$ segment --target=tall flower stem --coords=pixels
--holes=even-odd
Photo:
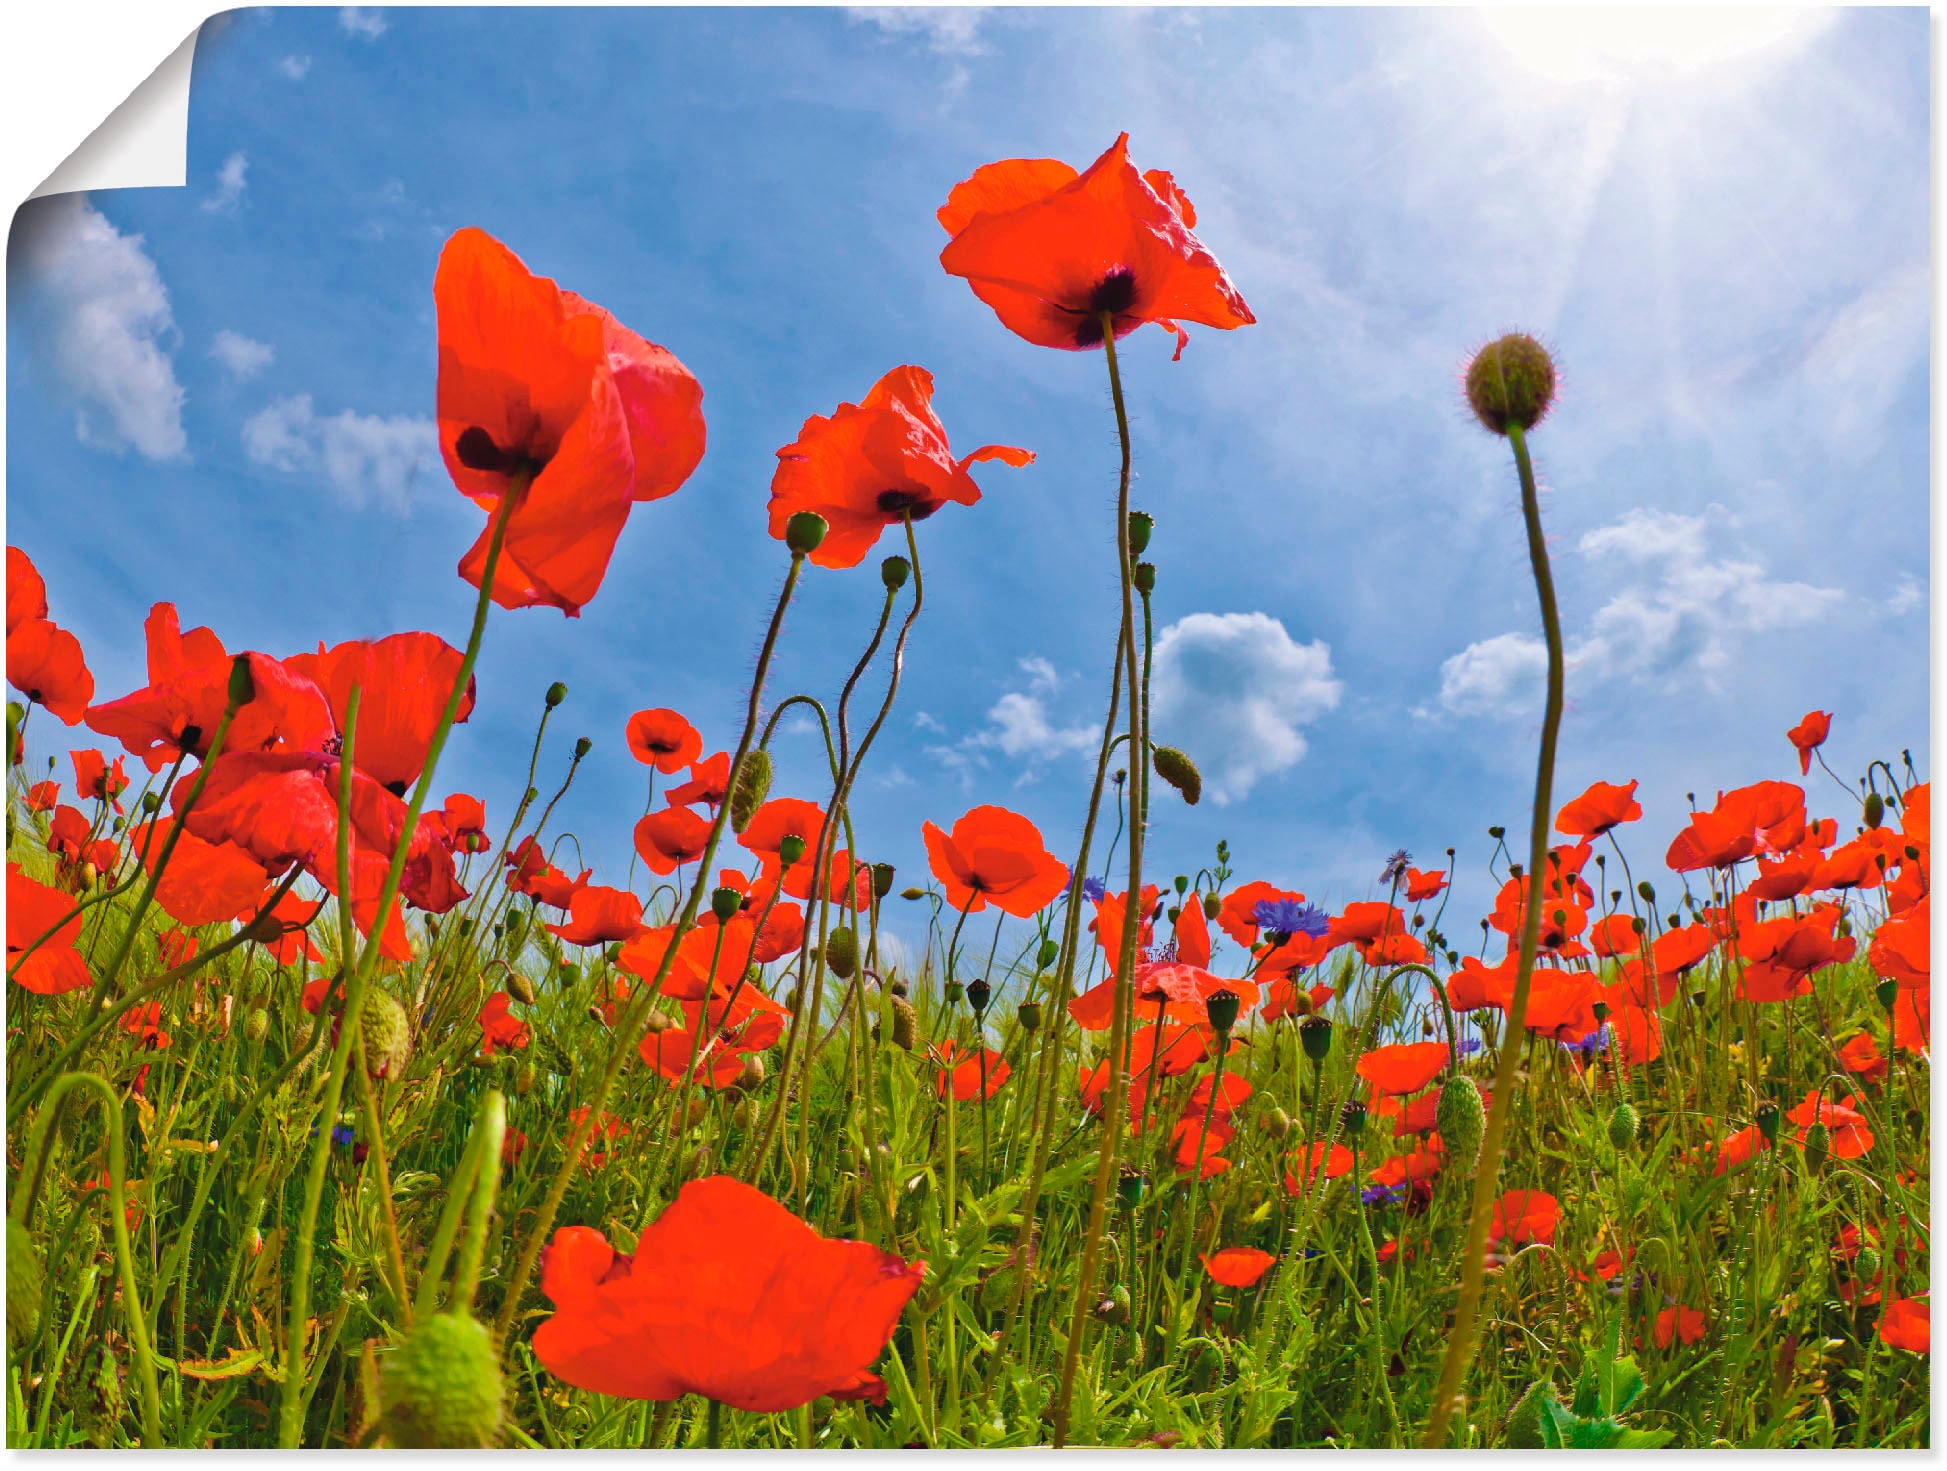
[[[1525,906],[1516,978],[1498,1056],[1492,1100],[1483,1135],[1463,1259],[1463,1277],[1452,1328],[1421,1447],[1442,1448],[1466,1370],[1474,1354],[1476,1321],[1484,1279],[1487,1238],[1508,1117],[1513,1099],[1525,1013],[1536,957],[1551,813],[1554,764],[1564,698],[1564,658],[1562,632],[1540,513],[1536,483],[1522,428],[1512,423],[1506,427],[1519,476],[1529,555],[1539,601],[1547,647],[1546,703],[1538,757]]]
[[[1107,1215],[1110,1182],[1115,1173],[1127,1107],[1128,1078],[1124,1060],[1133,992],[1134,966],[1142,916],[1142,866],[1145,818],[1142,782],[1130,782],[1130,836],[1128,880],[1118,958],[1116,1004],[1110,1039],[1111,1073],[1105,1099],[1104,1128],[1053,1420],[1053,1445],[1059,1449],[1065,1442],[1082,1340],[1086,1332]],[[1129,739],[1132,762],[1146,751],[1143,713],[1145,702],[1132,632],[1134,625],[1133,563],[1129,532],[1129,506],[1132,457],[1130,433],[1115,344],[1114,313],[1102,313],[1103,340],[1120,443],[1120,464],[1116,530],[1119,562],[1125,676],[1129,690]]]

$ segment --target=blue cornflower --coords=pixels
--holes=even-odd
[[[1398,1186],[1376,1185],[1367,1187],[1361,1191],[1361,1200],[1367,1204],[1387,1204],[1398,1203],[1406,1197],[1408,1187],[1403,1184]]]
[[[1407,850],[1399,849],[1388,855],[1380,883],[1390,886],[1403,881],[1411,861],[1411,855]]]
[[[1091,877],[1085,877],[1082,887],[1082,895],[1085,901],[1093,903],[1100,903],[1106,896],[1106,885],[1103,880]]]
[[[1478,1037],[1463,1037],[1458,1040],[1457,1049],[1461,1055],[1470,1055],[1481,1050],[1483,1043]]]
[[[354,1126],[347,1124],[334,1125],[332,1133],[332,1142],[337,1145],[348,1146],[354,1143],[355,1137],[355,1131]]]
[[[1610,1037],[1610,1028],[1605,1022],[1596,1032],[1578,1042],[1557,1044],[1565,1049],[1579,1054],[1586,1059],[1607,1048]]]
[[[1322,937],[1329,927],[1330,917],[1314,905],[1291,900],[1259,900],[1253,911],[1253,917],[1259,927],[1270,934],[1288,936],[1302,934],[1312,938]]]

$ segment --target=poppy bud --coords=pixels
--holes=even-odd
[[[1038,1030],[1041,1020],[1041,1009],[1039,1003],[1032,1001],[1023,1001],[1017,1007],[1017,1019],[1023,1030],[1031,1033]]]
[[[773,774],[773,764],[768,752],[760,748],[747,751],[729,798],[732,831],[742,833],[769,792]]]
[[[966,987],[966,997],[977,1018],[983,1016],[991,998],[991,987],[984,978],[977,978]]]
[[[522,803],[523,808],[530,805],[537,799],[539,795],[538,788],[531,785],[526,789]]]
[[[616,964],[620,961],[623,950],[622,944],[618,942],[610,945],[605,952],[605,958],[610,965]]]
[[[805,839],[797,834],[786,834],[780,841],[778,851],[781,862],[786,868],[796,866],[804,857],[807,845]]]
[[[1306,1056],[1316,1064],[1321,1064],[1329,1053],[1331,1045],[1333,1028],[1330,1019],[1315,1014],[1306,1017],[1299,1025],[1299,1035]]]
[[[1766,1102],[1760,1104],[1755,1113],[1755,1123],[1760,1133],[1768,1143],[1775,1145],[1781,1119],[1780,1111],[1775,1103]]]
[[[1441,1087],[1436,1107],[1436,1130],[1449,1151],[1455,1173],[1461,1177],[1472,1175],[1484,1130],[1485,1110],[1478,1088],[1471,1078],[1458,1076],[1447,1080]]]
[[[926,897],[926,890],[916,886],[910,886],[900,892],[902,899],[909,901],[919,900]]]
[[[228,681],[227,698],[229,707],[233,711],[255,699],[255,685],[247,654],[240,654],[233,657]]]
[[[1618,1103],[1608,1122],[1607,1132],[1610,1143],[1619,1151],[1629,1148],[1640,1137],[1641,1121],[1638,1111],[1628,1102]]]
[[[894,995],[890,1003],[893,1018],[891,1036],[894,1045],[910,1052],[915,1045],[918,1025],[917,1013],[909,1000],[902,995]]]
[[[1637,883],[1637,890],[1640,897],[1647,903],[1654,905],[1655,901],[1655,892],[1648,879]]]
[[[645,1021],[645,1034],[655,1035],[671,1029],[677,1024],[674,1018],[659,1007],[651,1008]]]
[[[1545,1382],[1537,1381],[1528,1388],[1516,1403],[1508,1418],[1502,1434],[1502,1446],[1507,1449],[1534,1450],[1546,1448],[1542,1430],[1543,1400],[1553,1398],[1553,1391]]]
[[[1492,839],[1499,841],[1505,836],[1505,828],[1501,826],[1490,826],[1487,830],[1487,835]]]
[[[1806,1129],[1803,1141],[1804,1164],[1808,1172],[1815,1175],[1821,1171],[1828,1155],[1830,1146],[1830,1131],[1823,1122],[1815,1122]]]
[[[1146,1177],[1138,1171],[1126,1170],[1119,1177],[1117,1189],[1119,1203],[1126,1209],[1134,1210],[1142,1201],[1147,1184]]]
[[[381,1431],[394,1446],[413,1449],[488,1448],[498,1439],[505,1411],[505,1389],[491,1337],[486,1327],[464,1311],[447,1311],[423,1317],[385,1358],[380,1376]]]
[[[1897,1000],[1899,989],[1897,982],[1890,980],[1882,980],[1875,986],[1875,996],[1882,1008],[1891,1012]]]
[[[805,556],[816,550],[824,539],[828,530],[828,523],[824,517],[814,512],[802,511],[792,515],[787,523],[785,540],[788,548],[795,556]]]
[[[1872,792],[1866,798],[1863,805],[1863,818],[1867,829],[1878,830],[1882,825],[1884,813],[1884,800],[1877,792]]]
[[[1513,427],[1527,432],[1548,412],[1555,390],[1555,370],[1550,356],[1538,341],[1526,333],[1511,333],[1479,350],[1469,365],[1464,379],[1468,403],[1483,426],[1494,433],[1506,436]]]
[[[1181,906],[1170,906],[1166,912],[1166,917],[1173,926],[1180,920],[1183,911]]]
[[[1144,562],[1136,565],[1132,581],[1137,591],[1145,595],[1153,593],[1156,583],[1156,569],[1153,563]]]
[[[749,1130],[754,1124],[756,1116],[752,1100],[746,1096],[739,1098],[731,1112],[731,1121],[738,1130]]]
[[[517,1095],[524,1096],[531,1092],[536,1080],[536,1069],[531,1061],[523,1059],[516,1067],[512,1084]]]
[[[581,966],[577,963],[563,960],[559,968],[560,985],[565,989],[571,988],[579,985],[583,978],[583,972]]]
[[[882,899],[890,893],[896,872],[894,865],[887,863],[877,863],[872,866],[872,890],[875,897]]]
[[[1043,970],[1053,965],[1059,957],[1060,951],[1060,946],[1058,942],[1052,939],[1045,939],[1041,942],[1037,955],[1037,968]]]
[[[1111,1325],[1119,1325],[1127,1322],[1130,1314],[1130,1294],[1125,1286],[1118,1284],[1095,1306],[1094,1315],[1098,1321]]]
[[[410,1058],[411,1038],[409,1021],[404,1006],[390,993],[375,990],[368,997],[360,1017],[359,1025],[368,1076],[377,1079],[397,1078],[402,1074]]]
[[[95,865],[90,860],[81,864],[77,872],[81,884],[84,888],[93,887],[99,878],[99,874]]]
[[[904,980],[895,975],[888,978],[887,989],[891,995],[902,997],[909,995],[909,989]]]
[[[1288,1136],[1293,1126],[1293,1119],[1281,1108],[1274,1107],[1269,1113],[1263,1116],[1260,1127],[1274,1139],[1281,1141]]]
[[[1214,1341],[1204,1339],[1195,1341],[1198,1346],[1192,1348],[1188,1365],[1188,1376],[1191,1389],[1198,1393],[1207,1392],[1219,1384],[1225,1369],[1225,1360],[1222,1350]]]
[[[831,973],[841,980],[849,980],[856,970],[858,952],[855,932],[849,927],[840,926],[829,933],[825,946],[825,962]]]
[[[712,891],[710,905],[712,914],[721,922],[727,921],[738,913],[742,906],[743,896],[738,890],[728,887],[718,887]]]
[[[887,557],[882,563],[881,570],[882,583],[888,591],[895,592],[904,586],[911,573],[911,564],[905,557],[895,555]]]
[[[1882,1265],[1881,1253],[1872,1245],[1861,1245],[1854,1262],[1854,1278],[1861,1282],[1869,1282],[1879,1275]]]
[[[568,692],[567,687],[564,682],[556,681],[548,686],[544,698],[547,709],[553,709],[558,707],[564,702]]]
[[[1128,538],[1131,554],[1139,556],[1147,549],[1154,527],[1154,518],[1144,511],[1131,512],[1128,518]]]
[[[745,1055],[741,1072],[735,1083],[738,1088],[746,1090],[753,1090],[762,1085],[766,1076],[765,1064],[761,1055],[754,1053]]]
[[[1341,1111],[1341,1123],[1346,1135],[1355,1140],[1361,1135],[1367,1119],[1368,1111],[1365,1104],[1357,1100],[1347,1101]]]
[[[1600,1024],[1605,1021],[1610,1013],[1610,1009],[1606,1001],[1596,1001],[1592,1006],[1591,1010],[1595,1020]]]
[[[803,991],[802,986],[793,986],[783,998],[787,1009],[794,1012],[799,1011],[803,997]]]
[[[536,991],[532,980],[521,972],[509,971],[506,983],[507,991],[513,999],[528,1007],[536,1003]]]
[[[1156,773],[1181,794],[1187,805],[1195,806],[1201,797],[1201,776],[1195,764],[1180,750],[1167,746],[1156,746],[1153,752],[1152,760]]]
[[[251,1011],[246,1019],[243,1030],[246,1039],[253,1044],[261,1044],[267,1036],[269,1021],[267,1012],[262,1008],[256,1008]]]
[[[1240,999],[1237,994],[1225,989],[1220,989],[1211,993],[1205,998],[1206,1014],[1210,1026],[1220,1034],[1227,1035],[1236,1023],[1240,1006]]]
[[[39,1250],[32,1235],[23,1223],[10,1218],[7,1223],[6,1278],[7,1330],[9,1346],[17,1348],[31,1338],[37,1324],[42,1292],[42,1268]]]
[[[578,762],[586,756],[592,748],[592,741],[585,736],[577,739],[574,749],[574,760]]]

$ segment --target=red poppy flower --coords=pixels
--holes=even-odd
[[[491,845],[485,830],[485,806],[479,799],[464,793],[454,793],[448,797],[438,813],[449,847],[462,852],[484,852]]]
[[[1692,1345],[1702,1339],[1706,1330],[1706,1320],[1703,1311],[1679,1306],[1666,1307],[1658,1313],[1653,1330],[1653,1338],[1657,1348],[1668,1348],[1674,1339],[1686,1346]]]
[[[1656,1011],[1613,996],[1608,998],[1611,1010],[1607,1019],[1623,1062],[1630,1066],[1645,1065],[1656,1060],[1662,1052],[1662,1021]]]
[[[1133,1048],[1130,1064],[1132,1076],[1147,1077],[1152,1074],[1165,1078],[1184,1075],[1208,1057],[1207,1028],[1194,1025],[1149,1025],[1141,1028]]]
[[[776,451],[779,464],[772,483],[769,516],[770,535],[782,541],[792,515],[809,511],[823,516],[829,526],[823,541],[809,556],[814,564],[829,568],[855,567],[872,550],[886,527],[927,518],[947,502],[972,506],[982,494],[968,471],[972,463],[998,459],[1017,468],[1033,463],[1033,453],[1009,446],[986,445],[961,458],[952,456],[944,427],[931,406],[933,377],[923,368],[902,365],[883,376],[858,405],[842,402],[830,417],[812,415],[804,423],[796,440]]]
[[[177,968],[195,957],[199,949],[197,936],[182,929],[160,931],[156,937],[157,964],[165,971]]]
[[[795,1408],[834,1391],[870,1391],[862,1382],[923,1277],[924,1263],[908,1263],[864,1242],[825,1239],[769,1197],[725,1175],[685,1183],[677,1198],[639,1237],[634,1257],[619,1256],[598,1231],[577,1225],[557,1230],[543,1262],[542,1288],[557,1310],[533,1335],[534,1352],[551,1374],[574,1386],[621,1398],[670,1401],[692,1392],[741,1410],[768,1413]]]
[[[653,766],[661,774],[672,774],[697,759],[702,749],[702,737],[687,720],[674,710],[659,708],[639,711],[630,717],[625,728],[625,738],[631,752],[640,763]]]
[[[71,751],[77,793],[82,798],[112,803],[117,813],[126,811],[120,797],[130,784],[124,769],[124,757],[116,756],[111,768],[100,751],[89,749]]]
[[[82,721],[94,691],[94,679],[88,669],[78,639],[45,618],[31,618],[10,628],[7,637],[7,680],[31,701],[42,705],[67,725],[74,726]]]
[[[28,791],[27,804],[30,811],[39,812],[52,811],[58,803],[60,788],[59,782],[50,780],[32,784]]]
[[[325,696],[341,739],[348,720],[352,686],[361,688],[359,716],[353,738],[353,764],[391,792],[403,798],[422,772],[433,736],[464,661],[463,653],[432,633],[408,631],[373,641],[353,641],[284,660],[285,665],[312,681]],[[475,705],[475,682],[471,677],[455,716],[455,724],[467,721]]]
[[[1924,1354],[1930,1353],[1930,1309],[1926,1299],[1909,1298],[1888,1300],[1882,1309],[1877,1332],[1879,1338],[1893,1348]]]
[[[1741,928],[1737,951],[1747,962],[1742,971],[1739,996],[1753,1001],[1784,1001],[1811,992],[1810,976],[1820,969],[1851,960],[1858,946],[1855,937],[1835,934],[1843,912],[1837,904],[1820,905],[1804,915],[1785,915]]]
[[[1190,231],[1197,216],[1186,195],[1163,170],[1139,174],[1128,158],[1126,132],[1084,174],[1057,160],[1009,160],[983,166],[953,189],[937,217],[952,238],[940,257],[946,272],[963,277],[1008,329],[1037,345],[1072,350],[1093,348],[1103,341],[1102,313],[1110,313],[1117,338],[1150,321],[1177,335],[1177,356],[1188,339],[1178,319],[1227,330],[1256,320],[1214,257]]]
[[[1555,1196],[1539,1190],[1515,1190],[1504,1193],[1496,1203],[1490,1222],[1489,1233],[1491,1241],[1518,1244],[1535,1242],[1552,1245],[1559,1216],[1559,1206]]]
[[[1085,1114],[1098,1117],[1103,1114],[1104,1100],[1110,1080],[1111,1063],[1107,1057],[1091,1065],[1082,1063],[1078,1069],[1078,1085],[1081,1108]],[[1129,1120],[1132,1132],[1139,1132],[1149,1080],[1146,1074],[1138,1072],[1129,1078]]]
[[[19,625],[32,620],[46,620],[49,612],[44,581],[29,557],[18,548],[7,546],[7,632],[10,636]]]
[[[983,1047],[968,1053],[949,1039],[934,1050],[936,1058],[943,1065],[936,1073],[936,1094],[943,1098],[947,1090],[950,1070],[954,1100],[963,1103],[993,1098],[1011,1074],[1011,1066],[998,1050]],[[983,1056],[985,1070],[983,1091]]]
[[[1200,1117],[1181,1119],[1174,1131],[1176,1169],[1182,1172],[1197,1172],[1200,1178],[1206,1179],[1229,1170],[1233,1162],[1222,1156],[1222,1150],[1234,1136],[1234,1127],[1222,1117],[1212,1117],[1207,1124]]]
[[[1624,785],[1596,781],[1583,793],[1562,807],[1556,818],[1556,830],[1565,834],[1593,839],[1622,823],[1641,819],[1642,810],[1634,795],[1639,782],[1633,780]]]
[[[1868,953],[1868,959],[1875,973],[1884,979],[1894,980],[1904,989],[1926,990],[1930,981],[1930,898],[1923,898],[1907,912],[1881,923],[1875,932]]]
[[[205,842],[185,826],[158,880],[154,902],[179,924],[191,929],[232,919],[263,892],[266,879],[265,866],[232,842]],[[156,873],[169,827],[169,823],[142,824],[130,830],[130,841],[151,874]]]
[[[1759,876],[1748,884],[1744,892],[1754,900],[1772,902],[1795,897],[1810,888],[1824,861],[1823,855],[1817,847],[1807,844],[1792,850],[1782,857],[1774,860],[1758,858]]]
[[[735,916],[720,928],[692,928],[683,935],[663,985],[662,995],[674,999],[699,1002],[707,997],[726,997],[741,984],[756,937],[748,920]],[[675,933],[675,925],[644,928],[624,944],[616,965],[643,980],[652,980],[661,967]]]
[[[691,1015],[686,1024],[644,1034],[637,1045],[640,1056],[666,1080],[679,1083],[686,1079],[712,1090],[730,1086],[744,1075],[744,1058],[739,1052],[722,1044],[714,1034],[706,1031],[699,1048],[696,1036],[697,1016]]]
[[[1178,917],[1173,926],[1173,936],[1176,958],[1179,962],[1199,968],[1208,967],[1211,957],[1211,941],[1201,895],[1193,891],[1183,900]]]
[[[1095,903],[1095,917],[1089,924],[1111,967],[1119,963],[1127,895],[1126,891],[1121,893],[1107,893]],[[1138,955],[1153,944],[1153,922],[1159,907],[1160,889],[1152,884],[1146,884],[1142,891],[1137,940]]]
[[[743,896],[739,913],[748,923],[756,924],[762,915],[751,957],[755,964],[768,964],[800,949],[804,933],[804,912],[797,903],[773,900],[777,886],[772,881],[760,878],[754,882],[737,870],[726,869],[719,872],[719,887],[732,889]],[[705,912],[698,920],[699,928],[709,928],[719,923],[713,912]]]
[[[1047,851],[1037,828],[1027,818],[998,806],[978,806],[961,817],[954,825],[950,835],[928,820],[922,827],[932,873],[945,890],[946,908],[955,912],[980,913],[990,901],[1005,912],[1020,918],[1032,917],[1062,892],[1069,878],[1067,866]]]
[[[505,992],[495,992],[488,999],[477,1016],[477,1021],[483,1031],[481,1054],[490,1058],[497,1049],[517,1049],[526,1047],[529,1042],[529,1030],[526,1024],[510,1014],[511,996]]]
[[[1414,868],[1409,868],[1406,875],[1404,896],[1409,903],[1420,903],[1436,897],[1448,886],[1448,874],[1443,870],[1424,871]]]
[[[1159,1006],[1165,1018],[1191,1026],[1204,1026],[1208,1024],[1210,998],[1221,990],[1237,998],[1240,1017],[1249,1013],[1258,1005],[1259,989],[1254,982],[1220,977],[1193,965],[1164,962],[1144,962],[1137,965],[1135,981],[1136,1004],[1141,1012],[1140,1020],[1154,1024]]]
[[[1256,1284],[1277,1258],[1259,1249],[1246,1247],[1225,1247],[1212,1254],[1199,1254],[1207,1272],[1219,1284],[1235,1288],[1247,1288]]]
[[[1446,1067],[1451,1051],[1444,1042],[1422,1042],[1379,1047],[1366,1052],[1358,1060],[1355,1071],[1372,1084],[1377,1091],[1393,1095],[1411,1094],[1426,1086]]]
[[[1403,911],[1384,901],[1359,901],[1347,905],[1342,912],[1331,920],[1325,940],[1332,946],[1351,944],[1362,948],[1384,938],[1406,933],[1407,921]]]
[[[506,523],[492,597],[503,607],[554,606],[573,617],[595,595],[634,501],[658,498],[680,487],[702,457],[705,439],[700,386],[674,356],[621,327],[607,312],[529,272],[512,252],[481,230],[457,231],[443,249],[434,282],[439,344],[437,414],[442,453],[456,487],[489,514],[489,524],[459,565],[461,578],[480,587],[493,523],[505,494],[520,496]]]
[[[66,804],[59,804],[50,822],[46,845],[47,851],[66,863],[78,862],[93,830],[87,818],[76,808]]]
[[[1693,925],[1669,929],[1657,938],[1652,947],[1652,961],[1659,976],[1681,976],[1705,959],[1717,945],[1718,937],[1703,925]]]
[[[761,859],[767,874],[775,877],[781,867],[780,846],[786,837],[795,837],[803,841],[807,854],[816,850],[825,818],[823,810],[811,801],[795,798],[773,798],[760,805],[738,838],[739,844]]]
[[[642,927],[642,902],[629,890],[589,885],[579,889],[572,895],[569,907],[570,920],[566,925],[546,925],[549,932],[565,942],[583,946],[625,941],[634,937]]]
[[[1446,1150],[1438,1133],[1427,1136],[1421,1147],[1403,1155],[1391,1156],[1369,1172],[1369,1183],[1391,1188],[1434,1179],[1443,1168]]]
[[[1828,737],[1832,718],[1830,712],[1815,711],[1806,714],[1796,726],[1787,731],[1787,738],[1796,749],[1801,763],[1801,774],[1808,774],[1813,752],[1822,746]]]
[[[171,1046],[171,1036],[161,1027],[162,1013],[161,1003],[152,1001],[132,1008],[123,1014],[120,1024],[121,1029],[137,1040],[141,1047],[151,1050],[162,1050]]]
[[[271,886],[242,907],[234,917],[240,922],[258,922],[269,936],[260,941],[277,964],[288,966],[303,958],[320,964],[324,957],[311,942],[305,931],[324,909],[324,900],[308,901],[288,891],[271,903],[277,887]]]
[[[665,795],[669,805],[693,805],[701,802],[713,810],[721,804],[727,794],[730,775],[730,757],[728,751],[721,751],[690,765],[690,781],[670,788]]]
[[[1888,1070],[1889,1064],[1879,1051],[1873,1035],[1869,1032],[1862,1031],[1851,1037],[1837,1049],[1837,1056],[1842,1066],[1848,1071],[1870,1080],[1884,1076]]]
[[[1322,1162],[1325,1180],[1340,1178],[1352,1169],[1355,1158],[1347,1147],[1321,1139],[1311,1145],[1309,1151],[1301,1150],[1294,1153],[1291,1159],[1291,1168],[1285,1173],[1285,1187],[1288,1194],[1295,1197],[1306,1193]]]
[[[1589,942],[1595,956],[1605,958],[1637,955],[1642,947],[1642,935],[1639,930],[1640,921],[1630,914],[1619,912],[1606,916],[1589,930]]]
[[[1814,1121],[1824,1123],[1829,1131],[1831,1154],[1840,1159],[1858,1158],[1871,1150],[1876,1138],[1866,1124],[1864,1116],[1853,1107],[1859,1100],[1851,1095],[1838,1102],[1821,1098],[1817,1089],[1809,1090],[1804,1101],[1787,1113],[1787,1118],[1799,1127],[1796,1136],[1802,1147],[1808,1129]]]
[[[1727,867],[1758,852],[1780,853],[1797,847],[1805,838],[1804,790],[1787,782],[1764,781],[1720,795],[1711,811],[1692,813],[1690,824],[1674,838],[1665,857],[1667,866],[1680,873],[1707,867]]]
[[[508,870],[506,881],[509,888],[555,908],[566,909],[570,907],[573,893],[586,885],[593,870],[584,870],[578,878],[571,879],[551,865],[534,837],[530,834],[504,856]]]
[[[8,966],[14,981],[35,994],[51,995],[86,987],[92,983],[87,964],[74,947],[81,936],[83,920],[70,896],[27,875],[20,867],[10,863],[7,868],[7,896],[6,915]],[[61,928],[23,960],[19,957],[58,924]]]
[[[712,823],[686,807],[669,807],[645,816],[636,823],[634,838],[636,850],[650,870],[659,875],[669,874],[681,865],[700,858],[708,844]]]
[[[1815,867],[1808,887],[1813,890],[1873,889],[1882,885],[1887,862],[1880,833],[1868,832],[1837,849]]]
[[[1575,941],[1588,926],[1587,905],[1576,892],[1580,879],[1567,883],[1557,881],[1544,885],[1537,944],[1543,951],[1560,951]],[[1526,921],[1526,903],[1532,887],[1528,876],[1508,879],[1497,895],[1494,911],[1489,918],[1490,926],[1508,936],[1511,944],[1518,944]]]
[[[1715,1162],[1712,1172],[1714,1176],[1721,1176],[1748,1163],[1759,1154],[1773,1147],[1762,1131],[1755,1126],[1749,1126],[1727,1136],[1715,1151]]]
[[[1285,976],[1271,981],[1265,988],[1264,1001],[1260,1014],[1266,1022],[1288,1017],[1302,1018],[1320,1011],[1336,992],[1332,986],[1321,983],[1305,989],[1289,976]]]

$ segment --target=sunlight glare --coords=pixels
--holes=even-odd
[[[1835,10],[1741,7],[1487,7],[1475,13],[1485,29],[1523,68],[1562,83],[1639,83],[1690,78],[1703,71],[1760,58],[1773,59],[1797,50],[1837,18]]]

